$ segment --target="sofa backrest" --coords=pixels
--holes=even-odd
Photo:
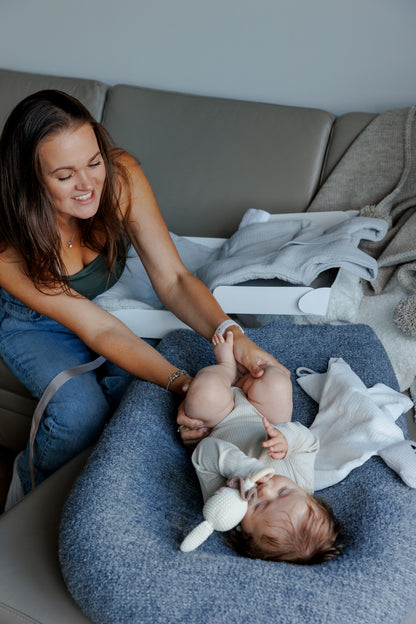
[[[368,113],[350,113],[339,117],[322,110],[235,100],[170,92],[126,85],[109,86],[97,81],[27,73],[0,69],[0,127],[15,104],[30,93],[47,88],[59,89],[68,92],[81,100],[95,117],[106,126],[117,145],[132,153],[140,162],[150,182],[169,229],[181,235],[229,236],[236,228],[247,208],[259,208],[275,213],[305,212],[319,187],[336,165],[354,139],[375,115]]]
[[[5,120],[16,104],[28,95],[37,91],[45,89],[57,89],[68,93],[80,100],[97,120],[101,120],[108,86],[101,82],[84,79],[53,76],[0,69],[0,128],[2,128]]]
[[[297,212],[305,210],[318,186],[329,140],[335,117],[326,111],[167,92],[118,84],[109,91],[102,121],[117,143],[138,158],[151,184],[164,217],[170,229],[179,234],[222,236],[231,234],[236,228],[245,210],[252,207],[274,212]]]

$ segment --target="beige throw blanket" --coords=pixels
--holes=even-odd
[[[363,284],[365,294],[374,295],[382,293],[393,274],[399,269],[398,279],[407,292],[416,293],[416,105],[410,108],[398,109],[380,114],[372,120],[356,139],[334,169],[310,205],[308,211],[318,211],[356,209],[363,216],[385,219],[390,227],[383,241],[362,244],[361,248],[377,259],[379,268],[377,278]]]

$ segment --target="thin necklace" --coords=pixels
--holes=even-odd
[[[73,242],[75,235],[77,231],[78,225],[76,225],[71,238],[70,240],[66,240],[62,235],[62,231],[61,233],[62,239],[63,237],[64,242],[66,242],[69,248],[72,248],[73,246]]]

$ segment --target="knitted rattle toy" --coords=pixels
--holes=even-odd
[[[180,547],[181,552],[189,552],[195,549],[205,541],[214,530],[223,532],[228,531],[238,525],[245,516],[248,506],[248,500],[257,495],[255,484],[258,480],[267,475],[273,475],[275,471],[271,468],[264,468],[251,477],[244,480],[240,477],[234,477],[227,482],[227,486],[219,488],[205,503],[203,508],[203,512],[204,521],[192,530],[183,541]]]

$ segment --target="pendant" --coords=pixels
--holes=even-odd
[[[73,247],[72,242],[69,242],[68,245],[69,248],[72,248]]]

